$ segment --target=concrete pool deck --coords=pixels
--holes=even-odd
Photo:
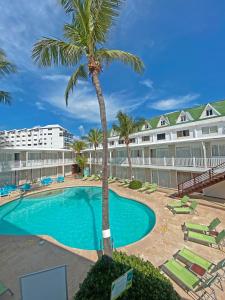
[[[208,200],[198,199],[199,205],[197,209],[199,215],[173,215],[165,206],[171,199],[169,194],[160,190],[150,195],[141,193],[122,187],[117,183],[112,183],[110,188],[122,196],[136,200],[141,202],[153,209],[156,215],[156,224],[152,232],[140,241],[119,249],[128,253],[138,255],[145,259],[150,261],[157,267],[169,259],[179,250],[185,246],[216,263],[225,257],[225,252],[195,243],[184,241],[184,235],[181,229],[181,225],[187,221],[191,221],[206,224],[210,222],[213,218],[218,217],[222,222],[218,228],[219,231],[225,228],[225,203],[216,201],[212,199]],[[64,264],[68,264],[68,279],[69,299],[73,299],[73,297],[87,273],[98,257],[96,251],[88,251],[70,248],[59,243],[50,237],[46,236],[0,236],[0,279],[16,294],[12,297],[6,294],[1,299],[20,299],[19,286],[19,277],[25,274],[55,266]],[[61,184],[53,184],[49,187],[45,188],[38,188],[38,192],[73,186],[101,186],[101,182],[91,181],[83,181],[78,179],[66,178],[65,182]],[[193,299],[176,284],[172,281],[175,288],[183,299]],[[217,299],[225,299],[225,292],[216,287],[215,288]],[[7,197],[0,200],[0,205],[12,200],[16,197],[16,193],[14,197]],[[41,238],[46,242],[40,243]],[[225,290],[225,284],[223,281],[223,287]]]

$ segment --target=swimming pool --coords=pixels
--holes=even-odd
[[[0,207],[0,235],[49,235],[64,245],[76,248],[91,250],[97,250],[101,249],[102,204],[101,188],[97,187],[75,187],[40,193],[14,201]],[[120,196],[113,191],[109,191],[110,215],[110,224],[114,247],[119,247],[124,246],[139,240],[149,233],[153,229],[156,220],[154,212],[146,206],[136,201],[125,198]]]

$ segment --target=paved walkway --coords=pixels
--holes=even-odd
[[[156,225],[151,233],[139,242],[120,249],[130,254],[138,255],[145,259],[150,261],[157,267],[167,260],[171,258],[177,251],[185,246],[191,249],[212,261],[216,262],[225,257],[225,253],[217,249],[213,249],[196,243],[184,241],[184,235],[181,229],[181,225],[186,221],[198,222],[207,224],[215,217],[219,217],[223,223],[217,229],[222,230],[225,226],[225,204],[202,199],[198,200],[200,204],[198,208],[198,215],[178,215],[174,216],[165,206],[171,200],[168,194],[158,191],[150,195],[143,194],[121,187],[118,183],[110,184],[110,188],[121,195],[141,202],[149,206],[155,211],[157,220]],[[97,259],[97,255],[96,251],[85,251],[64,246],[48,236],[40,236],[45,240],[44,244],[40,243],[40,237],[32,236],[13,237],[11,236],[0,236],[0,279],[15,292],[15,296],[11,297],[6,294],[3,299],[20,299],[18,279],[21,275],[61,264],[68,264],[68,277],[69,299],[73,299],[73,296],[86,275],[91,266]],[[93,182],[70,179],[66,179],[65,183],[61,184],[53,184],[49,189],[55,189],[59,187],[77,186],[84,185],[88,186],[95,185],[101,185],[101,182]],[[189,296],[183,290],[173,282],[174,286],[183,299],[193,299]],[[215,287],[218,300],[225,299],[225,292]],[[9,197],[1,200],[1,204],[13,200]],[[45,190],[47,188],[41,188],[40,191]]]

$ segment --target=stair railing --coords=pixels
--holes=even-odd
[[[184,191],[188,189],[204,182],[208,180],[210,180],[210,181],[219,174],[223,173],[225,168],[225,162],[222,163],[210,169],[205,172],[190,179],[179,184],[178,185],[178,193],[180,194],[184,193]]]

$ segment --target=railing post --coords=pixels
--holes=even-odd
[[[173,156],[172,158],[172,165],[174,168],[175,164],[175,160]]]
[[[164,166],[166,166],[166,157],[164,157]]]
[[[196,167],[196,159],[197,158],[193,157],[193,166]]]

